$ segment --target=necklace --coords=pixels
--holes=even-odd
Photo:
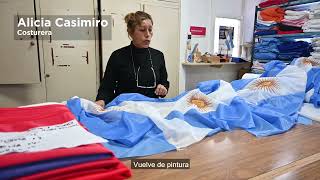
[[[130,44],[131,59],[133,67],[134,75],[135,75],[135,79],[137,86],[137,87],[144,88],[155,88],[156,86],[156,77],[153,66],[152,58],[151,53],[149,48],[147,48],[149,54],[149,58],[151,65],[151,69],[153,73],[154,79],[154,85],[152,86],[140,86],[139,84],[139,80],[138,73],[139,75],[140,66],[139,66],[137,71],[135,70],[135,66],[132,47]]]

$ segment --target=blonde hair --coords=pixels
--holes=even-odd
[[[142,21],[146,20],[147,19],[151,20],[152,25],[153,23],[152,16],[147,13],[142,11],[138,11],[134,13],[130,13],[126,15],[124,19],[127,25],[127,32],[130,34],[134,32],[135,28],[137,25],[141,25]]]

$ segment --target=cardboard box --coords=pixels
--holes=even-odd
[[[220,63],[220,57],[215,55],[209,56],[211,55],[203,55],[202,57],[202,61],[208,63]]]

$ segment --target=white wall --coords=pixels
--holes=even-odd
[[[181,0],[181,22],[180,45],[180,60],[182,63],[185,59],[185,52],[187,36],[187,33],[189,30],[190,25],[203,26],[207,28],[207,34],[205,37],[197,38],[192,38],[192,43],[199,43],[199,50],[203,53],[208,52],[213,53],[214,43],[214,21],[216,17],[233,18],[237,19],[242,20],[243,14],[243,5],[245,0]],[[186,84],[186,73],[184,67],[180,65],[179,84],[179,92],[185,91]]]
[[[190,26],[199,26],[207,28],[206,37],[192,37],[192,44],[199,43],[199,50],[203,53],[210,52],[210,46],[212,24],[211,20],[211,6],[212,0],[181,0],[181,16],[180,45],[180,61],[183,62],[185,61],[185,55],[187,36]],[[185,91],[185,69],[180,64],[179,77],[179,93]]]
[[[255,6],[259,4],[259,3],[263,1],[264,0],[244,0],[243,21],[243,27],[244,31],[243,42],[252,42],[252,38],[254,27],[255,8]]]

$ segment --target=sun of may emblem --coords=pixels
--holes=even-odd
[[[260,78],[256,80],[249,86],[249,89],[254,90],[260,90],[268,92],[275,93],[280,89],[280,86],[278,80],[275,78]]]
[[[302,63],[306,65],[311,64],[313,66],[320,66],[320,60],[314,59],[304,58],[302,62],[304,62]]]
[[[211,110],[209,109],[213,107],[213,104],[209,98],[203,94],[199,93],[200,92],[196,92],[191,94],[187,97],[187,102],[189,106],[195,105],[200,111],[206,111]]]

